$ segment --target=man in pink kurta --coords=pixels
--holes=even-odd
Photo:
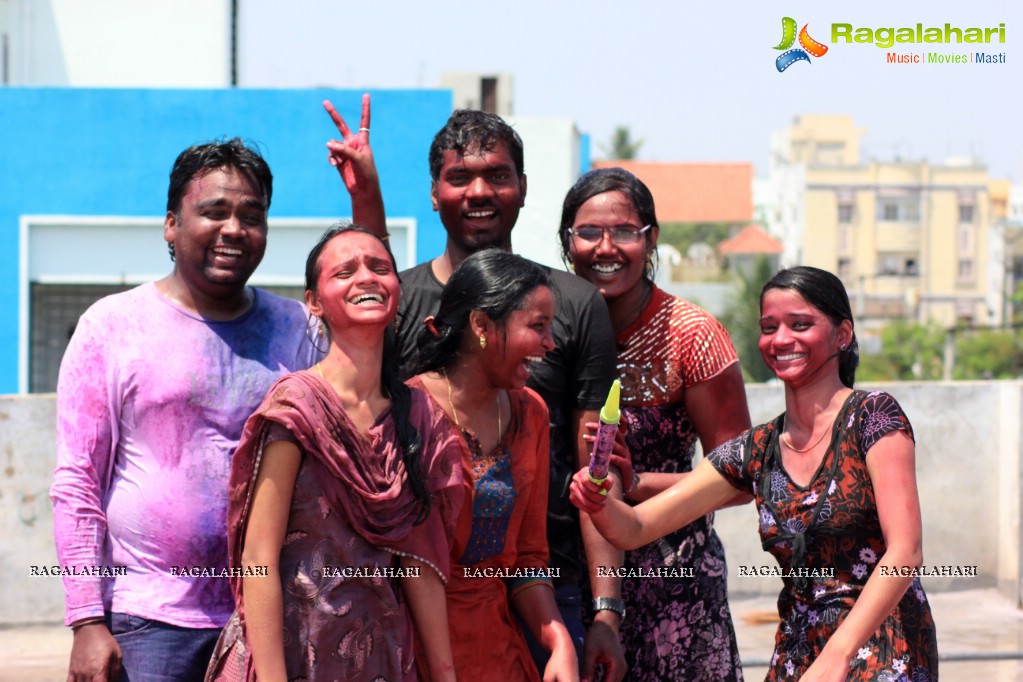
[[[171,173],[164,233],[175,269],[168,277],[98,301],[81,318],[62,362],[58,384],[57,465],[51,495],[54,505],[54,530],[66,594],[66,621],[75,631],[68,679],[117,679],[134,681],[201,679],[218,634],[234,608],[227,571],[226,508],[231,459],[245,422],[278,376],[310,366],[317,358],[304,305],[245,285],[264,253],[272,180],[266,161],[238,140],[191,147],[180,154]]]

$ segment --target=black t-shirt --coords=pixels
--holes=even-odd
[[[614,334],[605,302],[596,288],[578,276],[544,267],[551,276],[555,298],[555,312],[552,328],[555,349],[546,354],[542,363],[533,367],[528,385],[539,393],[548,406],[551,422],[550,454],[551,470],[547,531],[551,555],[551,567],[560,569],[559,585],[577,583],[587,575],[580,563],[581,554],[578,513],[568,499],[569,482],[577,467],[571,419],[574,410],[599,409],[603,404],[616,373],[616,352]],[[398,342],[402,363],[407,366],[415,352],[415,341],[426,316],[436,314],[443,287],[433,273],[430,261],[400,273],[402,290],[399,317]]]

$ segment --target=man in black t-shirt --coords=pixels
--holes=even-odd
[[[617,637],[624,606],[620,599],[620,580],[612,576],[597,576],[597,568],[622,566],[622,553],[609,545],[586,520],[583,535],[589,571],[581,559],[579,514],[567,499],[570,476],[588,459],[588,446],[582,438],[586,422],[595,422],[616,373],[616,348],[606,305],[596,287],[567,272],[550,270],[557,305],[551,331],[556,345],[532,371],[528,385],[539,393],[549,407],[551,422],[551,473],[547,532],[551,555],[550,563],[561,575],[554,581],[559,608],[576,644],[584,676],[591,678],[596,662],[605,664],[605,679],[616,682],[624,677],[625,665]],[[409,365],[425,317],[436,313],[444,283],[467,256],[486,248],[511,249],[511,234],[527,192],[521,138],[499,116],[479,111],[457,110],[435,137],[429,153],[432,202],[447,232],[446,249],[439,256],[401,273],[402,289],[398,335],[403,364]],[[364,205],[379,197],[368,141],[368,101],[364,101],[362,133],[353,136],[336,113],[328,108],[345,140],[327,145],[355,203]],[[589,576],[591,596],[600,598],[588,633],[582,623],[581,586]],[[386,233],[380,207],[381,224],[368,226]]]

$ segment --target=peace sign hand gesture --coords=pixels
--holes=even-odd
[[[354,222],[375,231],[383,238],[387,237],[385,215],[378,174],[369,141],[370,125],[370,94],[363,94],[359,132],[353,134],[343,118],[328,99],[323,102],[323,107],[331,118],[341,136],[340,140],[332,139],[327,142],[328,162],[336,168],[351,197]]]

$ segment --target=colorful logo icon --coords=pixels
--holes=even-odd
[[[790,49],[796,40],[796,32],[797,24],[795,20],[790,17],[782,17],[782,23],[783,33],[781,42],[773,49],[786,51],[776,58],[776,67],[779,72],[783,72],[790,66],[799,61],[811,62],[810,55],[818,58],[823,56],[829,50],[828,46],[821,43],[810,37],[807,31],[808,23],[799,31],[798,40],[802,49],[798,48]]]

